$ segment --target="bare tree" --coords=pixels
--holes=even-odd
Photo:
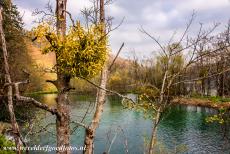
[[[149,149],[149,154],[152,154],[156,152],[157,130],[159,124],[163,117],[163,114],[167,108],[171,105],[171,100],[174,98],[172,94],[173,88],[177,85],[185,82],[182,80],[177,83],[176,79],[185,73],[193,64],[204,60],[202,59],[206,57],[213,53],[215,53],[223,49],[223,47],[213,48],[207,52],[200,52],[205,50],[205,49],[210,47],[210,42],[213,42],[213,38],[211,34],[216,28],[219,24],[214,24],[214,26],[207,30],[203,30],[203,26],[201,25],[198,33],[195,38],[190,38],[187,33],[194,19],[194,13],[193,15],[180,39],[174,44],[166,46],[162,45],[159,40],[146,31],[142,27],[141,31],[145,34],[157,44],[161,50],[161,54],[164,60],[164,65],[162,68],[163,73],[162,76],[162,82],[159,89],[156,85],[151,85],[158,90],[159,94],[152,99],[152,98],[146,95],[144,96],[147,100],[148,104],[147,104],[151,110],[154,110],[152,134]],[[172,68],[174,61],[174,57],[182,55],[182,54],[187,55],[185,63],[178,71],[175,71],[173,67]],[[139,106],[143,105],[142,103],[140,104],[135,104],[132,106]],[[224,47],[229,47],[228,42]],[[180,45],[183,45],[183,47],[179,48]]]

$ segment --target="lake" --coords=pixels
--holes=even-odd
[[[188,106],[176,106],[171,108],[171,109],[161,123],[158,130],[158,145],[160,150],[159,153],[173,153],[176,151],[181,151],[177,153],[205,154],[209,153],[214,154],[230,154],[230,141],[226,139],[220,125],[214,123],[210,124],[205,122],[205,118],[209,115],[215,113],[215,110],[204,108]],[[100,125],[96,132],[95,147],[95,154],[101,154],[109,149],[110,149],[110,154],[124,154],[128,146],[129,154],[142,154],[146,149],[146,144],[150,139],[152,123],[149,119],[145,119],[141,113],[130,110],[124,109],[121,103],[121,99],[115,96],[108,96]],[[56,142],[55,130],[55,126],[53,123],[55,123],[55,117],[49,114],[45,114],[42,112],[38,112],[35,130],[37,131],[48,124],[51,123],[47,128],[47,131],[29,137],[32,143],[38,145],[48,145],[55,146]],[[86,116],[85,120],[86,124],[92,116],[95,97],[91,96],[77,95],[70,94],[71,108],[72,106],[71,113],[72,120],[81,121],[82,117],[86,111],[89,105],[90,105],[89,109],[90,115]],[[79,146],[83,144],[84,134],[84,130],[81,128],[77,128],[75,132],[71,135],[71,142],[72,146]],[[55,104],[55,100],[56,94],[39,95],[37,99],[50,105]],[[72,128],[74,129],[76,125],[72,124]],[[135,95],[131,96],[135,98]]]

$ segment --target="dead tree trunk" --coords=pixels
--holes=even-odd
[[[21,148],[22,144],[21,146],[22,141],[21,143],[20,139],[20,133],[18,123],[17,123],[14,111],[13,100],[12,95],[13,97],[12,83],[9,69],[8,58],[8,53],[7,53],[5,37],[3,30],[3,26],[2,21],[3,21],[2,14],[2,7],[0,4],[0,32],[2,44],[3,55],[4,63],[5,76],[5,80],[7,87],[7,100],[8,108],[10,116],[10,119],[13,131],[15,143],[17,149],[17,153],[20,154],[21,154],[20,146]]]
[[[58,90],[57,105],[57,112],[58,112],[60,116],[57,116],[56,120],[57,140],[57,146],[58,148],[63,147],[68,148],[70,145],[70,110],[68,98],[68,92],[70,81],[70,76],[63,74],[60,70],[60,65],[58,61],[58,57],[59,57],[58,53],[56,53],[57,67],[57,84],[56,86]],[[66,31],[66,8],[67,0],[56,0],[56,4],[57,28],[57,32],[64,41],[64,39]],[[71,152],[66,149],[64,150],[58,149],[56,154],[68,154]]]
[[[96,130],[99,125],[100,120],[102,115],[104,106],[106,99],[106,91],[102,89],[106,89],[108,75],[108,71],[107,62],[102,70],[101,74],[100,87],[102,88],[98,88],[97,95],[96,106],[96,110],[90,127],[88,128],[90,129],[86,129],[85,139],[84,143],[85,145],[85,149],[84,153],[87,154],[92,154],[93,152],[93,144],[95,136]],[[102,33],[106,33],[105,28],[105,17],[104,4],[104,0],[100,0],[100,24],[102,24]]]

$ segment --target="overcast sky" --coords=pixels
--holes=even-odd
[[[140,27],[142,26],[150,33],[158,38],[162,43],[166,43],[174,32],[177,31],[178,36],[182,33],[186,26],[186,24],[190,18],[194,9],[196,13],[196,18],[190,30],[190,35],[195,35],[198,30],[199,23],[203,23],[207,26],[211,26],[215,22],[222,23],[218,30],[221,31],[228,22],[230,15],[230,0],[115,0],[113,4],[107,7],[107,15],[115,17],[114,23],[115,27],[125,16],[125,20],[119,29],[111,33],[110,38],[110,43],[113,53],[117,51],[122,42],[125,42],[125,47],[122,52],[122,57],[132,57],[132,53],[134,50],[139,57],[149,57],[153,52],[157,50],[156,45],[147,37],[139,31]],[[19,10],[23,16],[23,19],[25,23],[25,28],[30,29],[33,25],[33,21],[37,18],[31,15],[36,8],[43,9],[49,0],[12,0],[18,6]],[[80,19],[80,10],[91,5],[90,0],[68,0],[67,10],[72,13],[75,19]],[[55,7],[55,0],[50,0],[50,1]]]

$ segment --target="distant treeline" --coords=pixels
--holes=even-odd
[[[207,95],[228,96],[230,89],[229,83],[230,81],[230,65],[229,61],[230,55],[228,49],[226,46],[221,50],[213,52],[214,48],[219,48],[224,45],[222,39],[227,32],[224,32],[219,34],[215,42],[212,42],[211,48],[202,50],[199,50],[200,57],[197,61],[184,71],[183,75],[177,77],[175,87],[173,91],[171,91],[172,95]],[[15,81],[19,81],[25,78],[25,73],[21,70],[28,70],[31,76],[30,77],[31,83],[25,86],[23,90],[28,93],[40,91],[55,91],[54,87],[47,87],[52,85],[50,84],[46,84],[44,76],[45,72],[41,72],[41,69],[37,66],[30,53],[34,50],[39,50],[36,44],[31,44],[26,35],[28,32],[23,29],[23,22],[15,6],[12,7],[10,12],[7,5],[5,5],[4,22],[4,27],[6,38],[8,51],[11,56],[9,60],[11,67],[12,76]],[[143,60],[137,58],[134,55],[132,59],[118,58],[112,68],[109,76],[108,89],[109,89],[124,93],[129,92],[134,92],[136,93],[145,91],[151,93],[151,95],[157,95],[158,91],[154,87],[160,88],[163,76],[164,69],[167,59],[163,56],[154,56],[151,58]],[[75,89],[76,92],[83,93],[96,93],[96,88],[87,82],[87,81],[75,78],[71,83]],[[176,55],[170,65],[172,71],[177,72],[182,68],[186,60],[187,60],[185,55],[181,54],[182,55]],[[0,85],[3,86],[4,80],[3,69],[1,66]],[[98,84],[99,77],[95,77],[95,78],[91,80]],[[114,55],[110,55],[110,62],[114,59]],[[182,44],[176,46],[178,49],[183,48]]]

